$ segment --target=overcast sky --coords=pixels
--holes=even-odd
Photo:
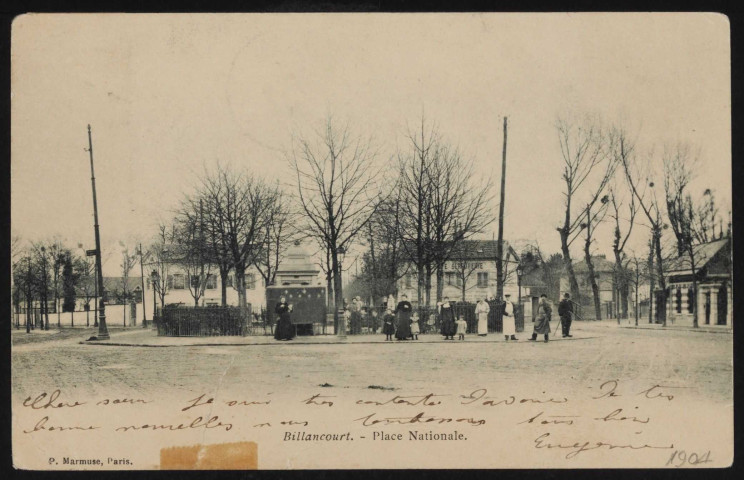
[[[645,148],[656,147],[657,157],[665,143],[687,141],[701,148],[703,163],[691,193],[698,195],[706,187],[714,187],[724,215],[730,210],[731,180],[730,73],[729,26],[725,17],[715,14],[417,14],[77,15],[26,15],[15,20],[12,33],[12,233],[30,241],[60,235],[71,247],[93,248],[92,207],[86,124],[92,125],[100,225],[107,275],[118,275],[120,243],[147,242],[181,196],[197,182],[199,174],[219,161],[248,169],[271,180],[292,181],[283,153],[290,147],[292,134],[320,127],[329,113],[361,135],[376,137],[383,161],[405,146],[406,127],[420,121],[422,111],[446,139],[472,159],[479,177],[493,176],[494,185],[499,185],[503,115],[509,118],[507,162],[505,238],[513,242],[536,241],[547,253],[560,250],[557,228],[562,217],[561,157],[555,127],[556,116],[565,112],[598,113],[608,122],[623,119]],[[595,251],[611,253],[610,231],[599,232]],[[648,232],[640,227],[631,247],[643,252]]]

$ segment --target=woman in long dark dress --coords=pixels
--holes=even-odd
[[[286,303],[285,297],[282,297],[280,302],[275,306],[275,312],[278,316],[277,324],[276,324],[274,336],[276,340],[291,340],[295,335],[295,331],[294,326],[291,321],[291,306]]]
[[[411,329],[410,325],[411,319],[412,307],[411,303],[407,300],[407,296],[404,294],[401,301],[398,303],[395,311],[397,315],[397,323],[395,335],[397,340],[406,340],[411,337]]]
[[[445,340],[454,340],[454,336],[457,330],[457,327],[455,321],[455,316],[453,307],[450,303],[448,297],[444,297],[444,303],[440,306],[441,333],[445,338]]]

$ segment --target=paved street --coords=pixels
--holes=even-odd
[[[265,337],[213,337],[206,339],[165,339],[136,329],[112,332],[111,342],[148,342],[154,345],[174,345],[179,342],[207,342],[212,345],[165,348],[78,344],[94,331],[80,331],[80,335],[44,333],[51,339],[57,336],[62,339],[12,346],[12,370],[14,391],[19,397],[53,385],[59,388],[74,388],[96,393],[124,387],[142,392],[172,389],[201,389],[214,385],[224,377],[239,385],[248,379],[255,388],[305,388],[323,384],[362,389],[375,385],[396,389],[415,389],[438,383],[461,386],[490,383],[548,386],[620,378],[640,383],[660,378],[692,386],[690,392],[717,402],[730,402],[732,398],[732,334],[616,328],[605,324],[577,324],[574,339],[556,338],[547,344],[527,342],[528,334],[523,332],[518,343],[505,343],[498,334],[483,338],[469,335],[467,340],[445,342],[437,335],[422,335],[419,342],[384,342],[380,335],[351,337],[343,344],[334,345],[336,337],[315,337],[304,343],[280,343]],[[247,343],[267,343],[250,345],[218,345],[232,340]]]
[[[700,453],[710,449],[716,466],[724,465],[732,452],[732,334],[668,329],[633,329],[600,322],[576,324],[573,339],[527,342],[528,333],[520,333],[520,342],[504,342],[500,335],[445,342],[437,335],[422,335],[419,342],[386,342],[377,336],[350,337],[342,344],[334,337],[299,338],[289,343],[260,337],[195,339],[163,339],[140,329],[113,331],[111,341],[122,345],[81,343],[92,331],[37,334],[39,340],[21,344],[22,332],[13,333],[12,368],[14,411],[14,456],[26,465],[93,451],[99,457],[127,456],[136,468],[157,468],[159,447],[252,440],[261,443],[259,468],[323,467],[327,468],[412,467],[446,468],[454,465],[446,454],[455,450],[469,467],[664,466],[672,450],[592,450],[574,458],[569,451],[539,449],[541,435],[549,434],[557,441],[610,441],[617,444],[671,445]],[[462,432],[470,439],[460,446],[440,443],[409,444],[414,451],[431,453],[424,465],[414,456],[380,457],[371,433],[406,434],[412,428],[427,432]],[[462,424],[444,424],[368,426],[361,421],[368,415],[404,417],[417,414],[482,419],[488,425],[480,428]],[[117,425],[192,422],[211,414],[235,426],[231,429],[117,433]],[[329,456],[328,443],[287,443],[286,433],[348,433],[356,440],[345,447],[343,457]],[[97,424],[100,433],[34,431],[28,434],[44,415],[49,420],[43,427]],[[386,404],[399,394],[408,399],[433,393],[443,404]],[[596,421],[613,411],[632,413],[648,424]],[[490,442],[503,453],[494,457],[471,455],[472,447]],[[84,407],[42,407],[56,389],[55,403],[83,401]],[[617,385],[617,398],[591,399],[606,393],[608,383]],[[36,407],[21,406],[26,398],[35,398],[44,392],[48,395]],[[555,426],[552,421],[566,415],[579,427]],[[487,391],[498,407],[474,401]],[[650,396],[641,394],[654,385],[664,385]],[[136,399],[112,406],[107,399]],[[528,420],[537,414],[548,420],[533,424]],[[139,448],[140,442],[151,442],[146,449]]]

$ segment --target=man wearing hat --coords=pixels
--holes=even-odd
[[[516,331],[514,312],[514,307],[510,299],[510,293],[505,294],[504,306],[502,318],[503,333],[506,341],[511,340],[519,340],[515,337]]]
[[[558,309],[558,313],[560,317],[561,321],[563,338],[572,337],[570,334],[570,329],[572,321],[573,313],[573,303],[570,298],[570,293],[564,293],[564,298],[559,304]]]

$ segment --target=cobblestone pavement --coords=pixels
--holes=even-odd
[[[468,340],[445,342],[435,335],[422,335],[419,342],[389,342],[371,336],[351,337],[344,344],[275,342],[271,339],[258,337],[268,345],[195,345],[172,348],[79,344],[90,331],[61,340],[12,346],[12,378],[14,395],[21,396],[52,388],[72,389],[91,394],[121,390],[148,392],[183,390],[195,391],[219,388],[224,383],[238,388],[242,385],[267,389],[300,389],[322,385],[344,388],[424,389],[439,384],[467,388],[485,384],[530,386],[543,390],[619,378],[639,384],[662,380],[687,386],[690,394],[717,402],[732,403],[733,361],[733,335],[708,334],[674,331],[610,328],[606,325],[578,324],[573,339],[555,339],[548,343],[527,341],[527,333],[520,334],[520,342],[504,342],[500,335],[485,337],[469,336]],[[112,341],[135,343],[143,338],[157,338],[154,333],[131,330],[126,332],[112,332]]]

